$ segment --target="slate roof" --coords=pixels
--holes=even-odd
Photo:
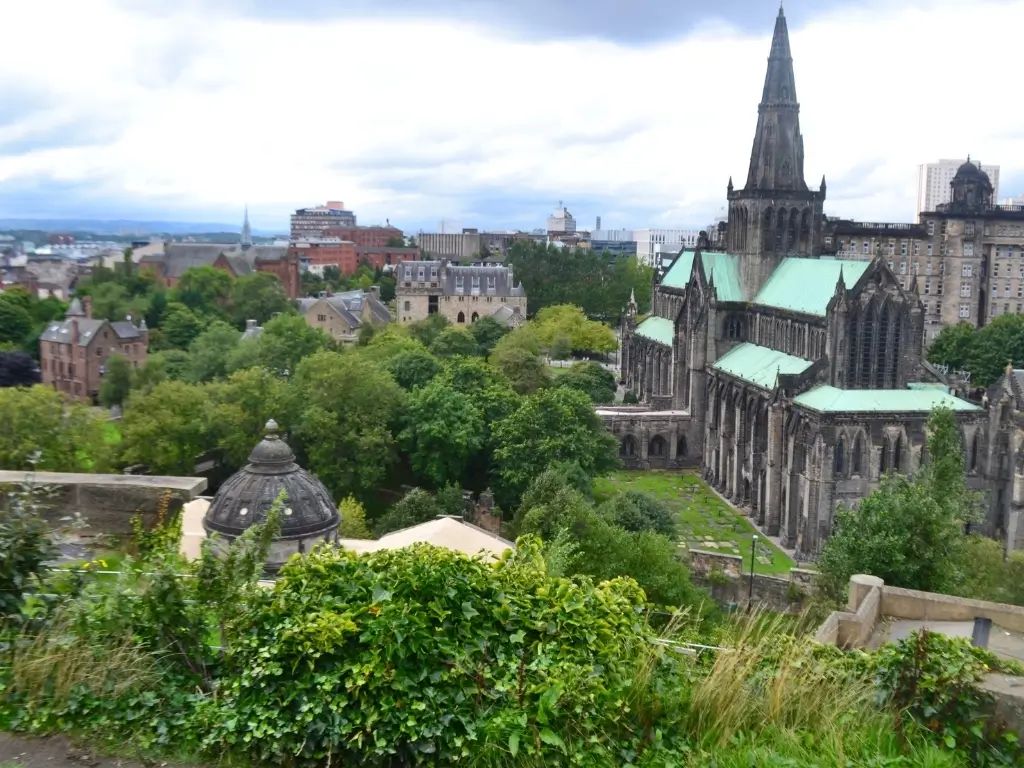
[[[82,315],[72,315],[71,310],[74,306],[74,301],[69,309],[67,319],[62,322],[54,322],[49,324],[46,329],[40,336],[40,340],[68,344],[72,343],[74,332],[73,322],[77,322],[78,328],[78,346],[88,346],[104,325],[108,324],[120,340],[141,339],[141,331],[130,321],[109,322],[105,319],[87,318]]]
[[[830,386],[819,386],[794,398],[794,403],[814,411],[823,412],[871,413],[928,412],[938,406],[944,406],[958,412],[981,412],[981,407],[937,389],[916,389],[882,390],[840,389]]]
[[[361,315],[364,309],[364,304],[368,306],[373,320],[382,323],[392,322],[392,317],[386,306],[371,293],[360,290],[353,290],[332,295],[328,297],[307,297],[299,300],[299,309],[304,314],[310,310],[317,302],[322,300],[329,304],[353,329],[361,324]]]
[[[165,243],[163,253],[149,254],[140,259],[140,264],[164,264],[166,277],[178,278],[189,268],[213,265],[222,252],[236,275],[240,276],[252,273],[256,262],[281,260],[287,252],[287,247],[279,246],[256,245],[244,250],[237,244],[197,243]]]
[[[818,258],[786,257],[780,264],[753,300],[755,304],[821,316],[825,316],[827,305],[833,296],[841,271],[847,288],[853,287],[871,265],[871,261],[858,261]]]
[[[425,269],[425,280],[430,281],[430,270],[437,267],[438,273],[438,281],[443,295],[485,295],[507,297],[526,297],[525,290],[521,284],[514,284],[511,269],[506,266],[457,266],[436,261],[405,262],[398,267],[401,280],[419,281],[419,269]],[[479,278],[479,294],[472,294],[473,277]],[[492,291],[487,290],[488,278],[494,278],[496,288]],[[456,280],[461,276],[463,288],[461,293],[456,291]]]
[[[503,305],[491,313],[490,317],[501,323],[510,327],[515,327],[526,322],[522,314],[518,314],[510,307]]]
[[[715,363],[711,367],[767,390],[774,389],[778,374],[800,374],[813,365],[811,361],[751,343],[742,343],[733,348]]]
[[[646,338],[667,346],[672,346],[675,332],[673,321],[657,316],[653,316],[647,318],[637,326],[635,333]]]

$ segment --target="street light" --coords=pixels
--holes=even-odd
[[[758,540],[758,536],[755,533],[752,537],[751,552],[751,563],[748,586],[748,611],[752,602],[753,585],[756,550],[756,544]]]

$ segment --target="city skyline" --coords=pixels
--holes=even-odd
[[[0,70],[0,93],[7,108],[0,122],[0,216],[239,221],[247,201],[254,229],[285,231],[290,211],[328,199],[344,199],[366,224],[390,221],[407,232],[434,231],[441,220],[479,228],[539,228],[560,198],[586,230],[600,214],[605,228],[704,226],[719,215],[729,176],[738,183],[746,174],[745,145],[755,119],[774,4],[724,3],[711,13],[656,0],[639,3],[625,20],[605,3],[575,15],[569,1],[544,5],[528,0],[494,6],[442,0],[412,6],[404,0],[347,6],[345,16],[311,0],[278,13],[264,2],[213,4],[202,0],[169,12],[146,0],[93,0],[66,8],[62,25],[49,25],[47,2],[0,9],[4,27],[21,30]],[[919,46],[907,43],[906,28],[918,31],[910,40],[942,40],[951,29],[986,28],[986,67],[1009,70],[1024,2],[981,2],[965,7],[921,0],[884,5],[845,3],[818,5],[792,0],[787,6],[806,143],[806,177],[828,179],[827,214],[865,220],[912,221],[918,164],[961,155],[1004,168],[1000,186],[1007,197],[1024,192],[1024,166],[1013,166],[1024,145],[1013,103],[978,122],[972,110],[944,110],[932,123],[919,119],[909,105],[939,103],[950,92],[970,92],[972,102],[999,103],[1001,86],[965,67],[936,78],[921,78]],[[38,56],[41,42],[61,56]]]

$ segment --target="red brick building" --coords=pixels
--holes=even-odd
[[[395,239],[404,240],[403,232],[397,228],[389,226],[353,226],[349,227],[334,227],[324,230],[323,238],[336,238],[352,242],[357,246],[368,247],[387,247],[389,240]]]
[[[361,246],[351,241],[334,238],[299,240],[291,243],[288,253],[303,261],[318,274],[327,266],[336,266],[343,275],[351,275],[365,262],[370,268],[374,269],[411,260],[420,260],[419,248],[409,248],[378,246]]]
[[[356,251],[360,262],[365,261],[374,269],[382,268],[387,265],[395,265],[407,261],[419,261],[421,256],[419,248],[376,246],[369,246],[365,247],[357,247]]]
[[[126,359],[133,368],[145,363],[148,352],[148,332],[144,319],[137,327],[130,317],[121,322],[92,318],[90,296],[83,301],[74,298],[68,310],[64,321],[51,323],[40,337],[41,372],[43,383],[73,398],[97,400],[108,360],[112,354],[118,354]]]

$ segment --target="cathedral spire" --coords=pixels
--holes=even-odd
[[[246,205],[240,239],[240,245],[244,251],[252,246],[252,241],[251,230],[249,221],[247,203]]]
[[[803,173],[803,144],[799,126],[799,105],[797,100],[792,58],[786,19],[781,4],[772,39],[762,97],[758,110],[758,119],[745,189],[782,190],[808,190]]]

